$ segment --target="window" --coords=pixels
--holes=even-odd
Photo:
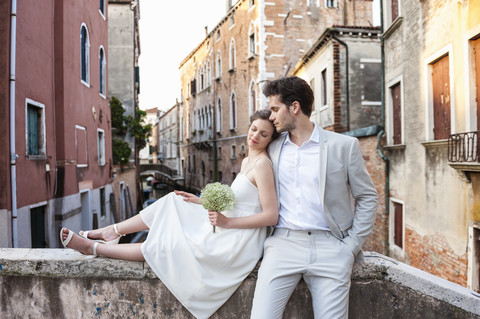
[[[230,129],[233,130],[237,127],[237,115],[236,102],[236,98],[235,93],[232,93],[230,101]]]
[[[435,140],[443,139],[447,139],[451,131],[450,100],[450,87],[449,64],[449,55],[443,57],[431,64],[432,68],[432,82],[433,104],[433,132]]]
[[[98,162],[100,166],[106,165],[105,164],[105,135],[104,130],[100,129],[97,129],[97,134],[98,154]]]
[[[81,27],[81,79],[84,83],[88,85],[90,81],[89,73],[90,65],[89,47],[90,47],[88,31],[85,24],[84,23]]]
[[[106,0],[99,0],[99,10],[103,17],[105,18],[105,12]]]
[[[398,0],[391,0],[390,6],[391,16],[391,21],[393,22],[399,15],[399,5]]]
[[[391,210],[389,224],[389,235],[390,247],[391,251],[395,257],[403,257],[404,253],[404,235],[405,231],[404,228],[404,218],[405,214],[404,209],[404,204],[402,201],[392,198],[390,204]]]
[[[106,215],[106,205],[105,192],[105,188],[103,187],[101,188],[100,189],[100,207],[101,217],[105,217]]]
[[[196,174],[196,157],[197,156],[193,155],[193,174]]]
[[[217,154],[217,159],[220,160],[222,159],[222,147],[218,147]]]
[[[217,181],[222,182],[223,180],[223,172],[222,171],[218,171],[218,178],[219,180]]]
[[[256,103],[256,88],[255,83],[253,80],[250,85],[249,96],[249,114],[251,115],[257,110]]]
[[[235,18],[233,13],[232,13],[229,18],[229,24],[230,28],[234,27],[235,23]]]
[[[106,58],[104,49],[101,45],[99,52],[99,92],[102,96],[106,96]]]
[[[476,118],[476,130],[480,132],[480,37],[475,40],[471,41],[473,52],[473,61],[475,73],[475,80],[471,82],[475,84],[475,88],[474,92],[476,93],[476,97],[474,101],[470,104],[476,107]],[[479,147],[480,146],[480,142],[478,142]]]
[[[236,145],[231,145],[231,159],[236,159]]]
[[[252,22],[250,25],[250,26],[248,34],[249,34],[249,39],[248,43],[249,49],[249,57],[254,57],[256,54],[255,35],[255,26]]]
[[[87,167],[88,165],[87,139],[87,137],[86,128],[81,126],[76,125],[75,128],[75,135],[76,155],[77,167]]]
[[[327,69],[323,69],[321,73],[321,103],[322,107],[327,106],[328,106],[327,83]]]
[[[255,0],[249,0],[249,6],[251,7],[255,5]]]
[[[392,128],[393,140],[393,144],[397,145],[402,143],[402,114],[401,91],[401,85],[402,84],[398,83],[390,87],[390,91],[392,104],[393,127]]]
[[[235,57],[236,53],[235,46],[235,42],[233,38],[232,38],[230,43],[229,54],[229,67],[230,71],[233,71],[236,65]]]
[[[219,51],[217,52],[216,73],[216,77],[219,78],[221,77],[222,73],[222,69],[221,56],[221,52]]]
[[[219,28],[216,33],[216,41],[219,41],[221,38],[221,32]]]
[[[337,6],[337,0],[325,0],[325,7],[330,8],[336,8]]]
[[[26,128],[27,150],[27,156],[34,158],[39,157],[44,158],[46,155],[45,126],[45,106],[42,104],[26,98]]]
[[[221,100],[219,97],[217,104],[217,112],[216,117],[217,123],[216,128],[218,133],[222,131],[222,109]]]
[[[208,60],[207,63],[206,69],[207,67],[206,74],[206,85],[208,88],[211,84],[211,67],[210,60]]]
[[[204,178],[206,177],[205,173],[206,169],[205,168],[205,164],[203,160],[201,163],[201,169],[202,177]]]

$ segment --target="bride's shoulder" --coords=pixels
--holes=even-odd
[[[265,156],[261,156],[256,160],[255,165],[257,167],[261,167],[259,168],[266,167],[272,167],[272,163],[270,159],[266,154]]]

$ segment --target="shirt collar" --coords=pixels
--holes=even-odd
[[[318,126],[314,122],[310,122],[314,125],[314,128],[310,137],[304,144],[304,145],[312,143],[316,143],[316,144],[320,143],[320,131]],[[287,131],[286,138],[283,143],[284,145],[288,143],[295,144],[291,141],[289,133]]]

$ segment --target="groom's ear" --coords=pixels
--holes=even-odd
[[[295,115],[299,113],[301,110],[300,103],[298,101],[294,101],[291,105],[290,110],[291,108],[291,110]]]

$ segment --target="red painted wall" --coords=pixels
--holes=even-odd
[[[108,29],[107,22],[98,11],[98,0],[80,1],[61,1],[45,0],[40,3],[35,0],[18,1],[17,16],[17,55],[16,108],[16,144],[18,157],[17,170],[18,208],[56,197],[62,197],[79,192],[79,183],[83,182],[97,188],[110,182],[111,143],[110,116],[108,100],[99,95],[99,49],[101,44],[104,48],[108,62]],[[28,159],[26,155],[26,142],[25,115],[27,98],[45,104],[46,150],[46,159],[36,160]],[[86,24],[89,33],[90,45],[90,87],[85,86],[81,81],[80,60],[80,32],[82,23]],[[78,169],[76,164],[75,125],[84,126],[87,131],[88,167]],[[97,128],[105,130],[105,166],[98,165],[97,146]],[[96,119],[92,114],[92,106],[96,111]],[[49,163],[51,170],[47,172],[46,167]],[[54,195],[57,180],[57,193]]]

